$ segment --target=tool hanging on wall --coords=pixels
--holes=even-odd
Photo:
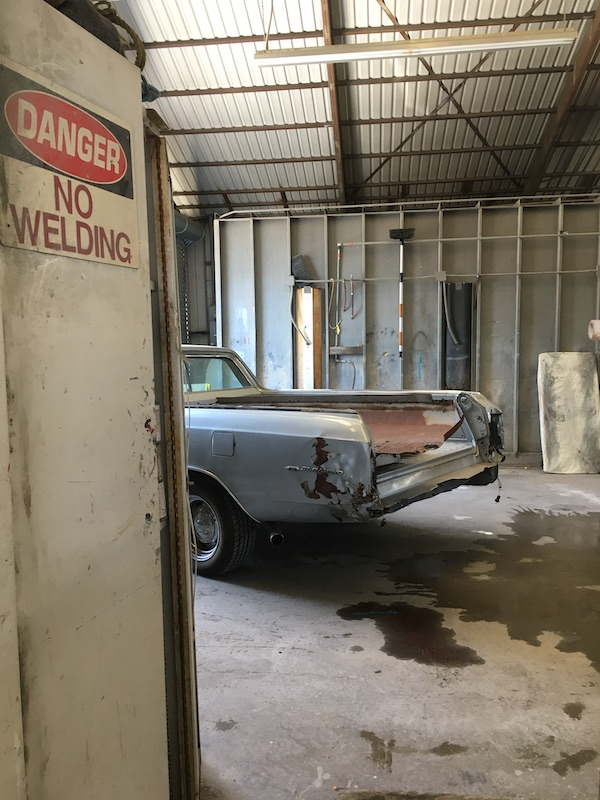
[[[475,298],[474,285],[470,283],[444,281],[441,286],[442,292],[444,322],[443,361],[444,367],[443,388],[457,390],[471,390],[472,370],[473,334],[474,304]]]
[[[334,316],[335,322],[334,326],[329,323],[330,330],[335,331],[335,344],[339,346],[339,338],[341,331],[340,293],[341,291],[341,263],[342,243],[337,243],[336,274],[335,285],[332,285],[332,290],[329,303],[329,310],[331,310],[332,301],[335,293],[335,314]],[[342,308],[345,304],[345,300],[343,297],[344,302]],[[345,283],[343,289],[345,290]]]
[[[415,228],[402,228],[398,229],[390,229],[389,234],[390,238],[400,241],[399,270],[398,313],[398,353],[400,361],[400,385],[402,389],[403,369],[402,365],[403,349],[403,291],[404,269],[404,243],[413,238],[415,232]]]
[[[351,389],[355,390],[357,375],[356,365],[353,359],[340,358],[340,354],[357,355],[362,352],[362,345],[343,346],[340,341],[341,337],[343,314],[350,311],[351,319],[355,319],[354,280],[352,273],[349,280],[342,276],[342,251],[343,243],[337,243],[337,253],[336,276],[335,281],[332,277],[328,282],[331,286],[331,290],[328,305],[328,315],[330,319],[335,293],[334,324],[329,323],[329,329],[335,332],[334,345],[330,347],[329,354],[334,357],[335,365],[347,364],[352,368],[352,378]]]

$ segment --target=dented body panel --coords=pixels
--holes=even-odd
[[[189,465],[191,470],[207,473],[217,478],[250,516],[259,521],[343,520],[356,514],[358,519],[369,515],[353,511],[355,505],[361,506],[363,497],[372,490],[372,452],[368,433],[356,414],[315,413],[281,409],[263,409],[211,406],[186,408],[186,418],[189,434]],[[227,450],[232,455],[224,455],[219,443],[224,442],[226,435],[230,437]]]
[[[214,477],[257,522],[342,522],[368,519],[392,512],[417,500],[469,482],[487,482],[495,479],[495,469],[500,460],[499,412],[483,396],[467,392],[399,392],[271,391],[261,386],[236,353],[221,347],[185,346],[187,389],[202,389],[186,392],[186,422],[189,439],[189,471]],[[229,388],[222,369],[218,371],[220,385],[207,378],[218,359],[234,367],[236,388]]]

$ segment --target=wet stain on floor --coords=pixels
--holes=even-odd
[[[431,608],[417,607],[406,602],[396,602],[386,605],[374,603],[365,602],[339,609],[337,613],[343,620],[373,620],[386,639],[381,651],[398,659],[413,660],[423,664],[450,667],[462,667],[486,662],[472,649],[458,644],[454,637],[454,631],[444,626],[444,616],[438,611]]]
[[[573,754],[559,753],[563,757],[552,765],[555,772],[564,777],[570,770],[577,771],[586,764],[596,759],[598,752],[590,749],[583,749]]]
[[[392,772],[392,767],[393,753],[396,743],[395,739],[391,739],[386,742],[371,731],[362,730],[359,735],[371,744],[371,759],[377,768],[385,772]]]
[[[436,793],[432,794],[410,793],[378,791],[359,791],[345,792],[336,796],[341,800],[504,800],[502,798],[486,796],[485,798],[472,796],[443,794]]]
[[[580,702],[573,702],[569,703],[566,703],[563,707],[564,712],[570,717],[575,720],[580,720],[582,716],[582,712],[585,710],[585,706]]]
[[[446,741],[433,748],[425,750],[415,747],[396,744],[396,739],[390,739],[386,742],[384,738],[378,736],[371,731],[361,730],[360,736],[371,744],[371,759],[376,766],[387,771],[391,771],[393,753],[404,755],[420,755],[424,753],[432,754],[443,757],[463,754],[469,750],[469,747],[456,744]]]
[[[440,756],[449,756],[467,752],[469,748],[468,747],[455,744],[446,741],[431,750],[427,751],[433,754]]]
[[[581,652],[589,659],[595,669],[600,671],[600,612],[596,587],[600,586],[600,513],[578,514],[561,514],[533,509],[520,509],[509,524],[514,534],[485,541],[485,573],[473,567],[482,564],[482,549],[480,545],[467,550],[420,553],[386,564],[383,572],[395,586],[395,596],[428,598],[441,608],[459,609],[461,621],[472,622],[488,621],[505,624],[510,638],[541,646],[540,635],[550,631],[561,637],[556,649],[565,652]],[[368,617],[370,608],[375,622],[386,636],[385,651],[399,658],[414,658],[423,662],[451,666],[482,662],[477,655],[455,643],[451,630],[444,633],[442,614],[430,608],[417,608],[405,602],[387,605],[363,603],[337,612],[345,619]]]
[[[215,730],[222,731],[227,731],[232,729],[237,726],[238,723],[234,720],[230,718],[229,720],[219,720],[215,722]]]

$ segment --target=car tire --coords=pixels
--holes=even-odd
[[[253,550],[255,542],[255,525],[225,490],[195,480],[190,486],[189,496],[191,519],[191,535],[193,570],[196,574],[208,577],[215,577],[231,571],[240,566]]]

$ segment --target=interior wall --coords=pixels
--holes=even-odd
[[[254,226],[254,281],[256,332],[256,373],[261,383],[277,389],[289,386],[293,380],[292,363],[290,356],[292,348],[292,338],[290,321],[291,289],[289,279],[290,249],[285,249],[285,244],[279,241],[281,233],[278,221],[270,220],[262,220]],[[289,246],[289,231],[286,231],[284,242]]]
[[[0,364],[0,591],[0,797],[17,798],[24,782],[18,768],[24,769],[28,797],[50,800],[166,798],[169,792],[160,542],[155,400],[140,74],[137,68],[41,0],[25,0],[1,6],[0,52],[16,89],[26,80],[44,88],[36,97],[55,94],[127,132],[124,156],[132,167],[131,180],[120,195],[95,182],[69,178],[43,160],[33,162],[14,140],[9,154],[3,137],[0,163],[4,201],[0,209],[0,329],[4,334]],[[127,265],[84,256],[70,234],[81,221],[91,226],[127,225],[133,256]],[[39,240],[19,248],[11,238],[9,203],[41,215]],[[72,206],[46,190],[58,180],[92,203]],[[98,138],[96,158],[101,163],[102,138]]]
[[[256,325],[256,277],[254,267],[254,220],[237,220],[219,230],[215,240],[215,252],[216,264],[227,263],[230,269],[223,270],[216,268],[217,341],[219,345],[230,347],[239,353],[253,372],[257,371],[256,345],[257,330]],[[282,225],[285,235],[285,220]]]
[[[203,226],[203,233],[193,240],[177,237],[178,251],[180,246],[185,250],[185,281],[187,297],[188,328],[189,344],[216,344],[216,314],[214,272],[214,262],[212,250],[212,238],[210,225],[207,221]]]
[[[211,291],[211,286],[207,285],[207,267],[204,255],[204,242],[195,242],[185,245],[186,257],[189,342],[193,344],[210,344],[210,325],[209,308],[212,303],[214,307],[214,295]]]
[[[0,674],[3,678],[0,682],[0,782],[0,798],[25,799],[25,770],[18,640],[18,624],[14,546],[14,538],[12,526],[12,504],[10,480],[10,450],[7,399],[5,392],[0,392]],[[3,325],[0,325],[0,386],[6,386],[6,377]],[[0,287],[0,309],[2,306],[2,295]]]
[[[409,205],[397,211],[234,219],[226,217],[215,222],[217,284],[221,287],[218,341],[239,351],[270,386],[288,389],[292,384],[291,322],[282,313],[294,255],[304,255],[312,283],[327,291],[324,360],[323,368],[327,387],[336,389],[442,388],[443,322],[441,280],[474,283],[473,365],[470,388],[481,391],[504,411],[506,450],[512,453],[540,453],[536,375],[538,354],[550,351],[594,351],[594,345],[587,337],[588,320],[599,317],[600,206],[596,198],[575,202],[557,198],[550,201],[529,202]],[[398,356],[400,243],[390,237],[390,229],[414,228],[414,236],[403,245],[403,355]]]

